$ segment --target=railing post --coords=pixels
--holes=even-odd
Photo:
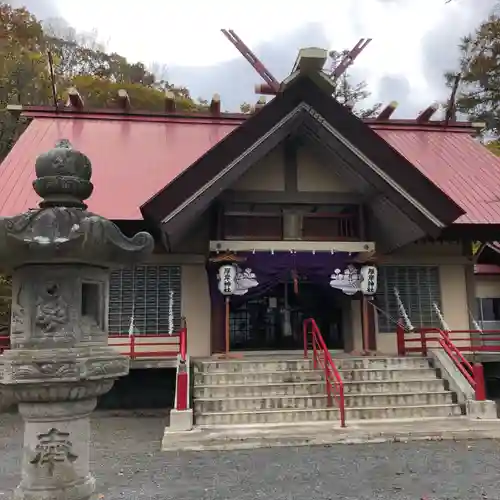
[[[472,372],[474,380],[475,385],[474,390],[475,388],[475,397],[476,401],[486,401],[486,391],[483,365],[480,363],[474,363],[472,366]]]
[[[181,360],[178,364],[177,376],[176,399],[176,410],[181,411],[188,409],[188,374],[186,365],[185,360]]]
[[[401,321],[398,321],[397,326],[396,334],[397,338],[397,345],[398,355],[401,356],[405,356],[406,354],[405,343],[405,332],[404,327]]]
[[[183,327],[180,332],[180,344],[179,349],[182,362],[186,360],[187,350],[187,328]]]
[[[131,334],[133,335],[130,335],[130,357],[131,359],[135,359],[135,334]]]
[[[324,351],[323,355],[324,359],[323,360],[325,372],[325,381],[327,385],[327,406],[330,407],[333,405],[332,394],[332,389],[330,381],[329,372],[329,368],[327,356],[327,351]]]
[[[307,359],[308,357],[308,337],[307,332],[308,334],[307,325],[307,320],[304,320],[303,325],[303,331],[304,351],[304,359]]]
[[[344,385],[340,383],[339,388],[339,407],[340,415],[341,427],[344,428],[346,427],[345,410],[345,404]]]
[[[314,329],[312,332],[312,337],[313,357],[313,368],[316,370],[318,366],[318,362],[317,357],[318,356],[317,349],[317,345]]]

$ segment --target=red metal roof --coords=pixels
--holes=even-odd
[[[469,135],[462,132],[445,131],[447,132],[399,129],[381,129],[375,131],[412,163],[444,192],[467,212],[455,222],[462,223],[500,223],[500,159],[491,153]]]
[[[216,120],[199,120],[179,119],[161,122],[56,118],[35,118],[24,132],[0,167],[0,216],[11,216],[37,206],[40,200],[32,188],[32,182],[35,177],[34,166],[37,156],[49,150],[62,138],[69,140],[73,146],[87,155],[92,161],[94,192],[88,201],[89,209],[110,219],[134,220],[142,218],[139,207],[165,185],[169,183],[180,173],[234,129],[233,123],[222,123]]]
[[[239,125],[246,117],[217,118],[161,117],[86,114],[82,115],[43,113],[27,113],[35,117],[3,163],[0,170],[0,216],[10,216],[37,206],[39,199],[30,185],[34,177],[34,163],[38,155],[49,150],[58,140],[65,138],[90,158],[93,166],[94,193],[88,202],[89,209],[111,219],[142,219],[139,207]],[[467,223],[500,223],[500,160],[475,141],[469,134],[468,128],[452,127],[446,129],[433,125],[415,125],[393,123],[368,123],[373,129],[467,212],[456,222]]]
[[[491,274],[496,275],[500,274],[500,266],[495,265],[491,264],[478,264],[474,266],[474,270],[475,274]]]

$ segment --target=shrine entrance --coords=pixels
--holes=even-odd
[[[343,350],[351,344],[354,321],[352,314],[352,297],[359,296],[361,276],[351,262],[356,255],[346,252],[242,252],[217,256],[210,260],[208,269],[211,286],[212,314],[212,352],[222,352],[226,349],[244,351],[275,350],[303,350],[303,334],[302,327],[304,319],[313,318],[317,324],[328,348],[334,350]]]
[[[230,338],[232,350],[297,350],[303,348],[303,338],[302,325],[304,320],[311,317],[315,319],[320,329],[328,348],[333,349],[344,349],[344,333],[343,328],[348,311],[345,310],[345,296],[338,290],[315,283],[289,281],[280,283],[261,296],[251,297],[242,303],[231,304],[230,315]]]

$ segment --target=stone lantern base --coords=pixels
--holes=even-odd
[[[129,360],[107,346],[90,346],[83,348],[75,348],[52,350],[12,350],[5,353],[2,360],[3,380],[12,391],[15,401],[19,403],[19,411],[25,423],[22,471],[22,479],[12,498],[19,500],[88,500],[95,491],[95,481],[89,470],[90,414],[95,409],[98,397],[111,389],[115,379],[128,372]]]
[[[25,422],[24,445],[22,471],[22,479],[13,496],[14,500],[88,500],[95,491],[95,480],[89,469],[90,416],[97,403],[96,396],[78,401],[51,403],[19,403],[19,410]],[[59,387],[53,387],[48,390],[57,391]],[[108,387],[112,387],[112,382],[108,382]]]

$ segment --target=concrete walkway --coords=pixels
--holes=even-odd
[[[372,443],[447,440],[500,439],[500,419],[488,420],[472,420],[466,417],[433,419],[416,419],[350,422],[346,428],[342,428],[336,423],[281,424],[260,426],[256,425],[221,427],[198,427],[190,431],[172,432],[166,429],[162,443],[162,451],[197,451],[236,450],[291,446]]]

